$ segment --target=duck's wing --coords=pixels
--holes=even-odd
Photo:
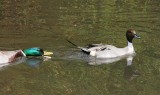
[[[82,47],[79,49],[83,50],[81,51],[87,54],[91,54],[89,55],[95,56],[95,53],[99,51],[103,51],[110,48],[107,47],[107,45],[99,44],[90,44],[85,48]]]
[[[94,47],[99,47],[104,45],[102,44],[87,44],[87,47],[88,49]]]
[[[109,49],[108,45],[98,44],[90,44],[90,46],[87,46],[88,50],[93,51],[102,51],[108,49]]]

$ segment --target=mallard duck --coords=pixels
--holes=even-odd
[[[67,41],[78,48],[82,50],[81,51],[91,56],[95,56],[97,58],[114,58],[130,54],[135,53],[134,48],[132,42],[133,38],[139,38],[141,37],[137,35],[134,29],[129,29],[128,31],[127,29],[126,36],[128,45],[126,47],[122,48],[118,48],[112,45],[96,44],[90,44],[86,47],[85,48],[83,47],[78,46],[70,41],[68,39]]]
[[[52,52],[48,52],[43,50],[43,49],[36,47],[32,47],[34,48],[29,48],[22,50],[7,51],[0,51],[0,63],[9,63],[13,62],[17,60],[17,58],[25,56],[43,56],[47,55],[45,56],[53,54]]]

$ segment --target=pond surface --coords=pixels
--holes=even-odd
[[[28,61],[3,68],[0,72],[0,94],[3,95],[159,95],[160,91],[160,51],[159,47],[160,43],[160,1],[156,0],[0,0],[0,38],[1,42],[0,47],[1,50],[9,50],[22,49],[30,47],[41,47],[46,50],[55,52],[51,60],[42,62],[39,60],[34,60],[35,64],[27,64],[34,61],[30,58]],[[120,47],[126,46],[125,31],[130,28],[134,28],[141,37],[141,39],[135,39],[133,42],[136,53],[132,61],[132,64],[128,65],[126,59],[124,59],[108,64],[94,65],[90,65],[82,58],[71,59],[65,58],[60,58],[59,56],[73,55],[80,54],[78,49],[76,49],[65,40],[68,39],[81,46],[84,46],[89,43],[98,43],[111,44]]]

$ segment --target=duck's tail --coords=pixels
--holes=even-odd
[[[68,40],[67,40],[69,43],[78,48],[79,48],[79,46]]]
[[[67,39],[68,42],[79,49],[81,49],[81,51],[87,54],[90,54],[90,52],[87,48],[81,47],[68,40]]]

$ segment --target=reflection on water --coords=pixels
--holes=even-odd
[[[124,70],[124,76],[126,79],[131,81],[132,80],[139,76],[140,76],[140,72],[137,70],[131,65],[127,65]]]
[[[32,47],[41,47],[46,50],[53,51],[54,55],[51,61],[42,61],[31,59],[23,63],[29,63],[28,65],[24,64],[9,66],[5,69],[0,71],[0,88],[0,95],[78,95],[76,94],[85,95],[155,95],[159,95],[160,91],[159,89],[160,81],[158,80],[160,77],[160,56],[159,48],[160,40],[159,38],[160,32],[160,1],[158,0],[86,0],[17,0],[1,0],[0,3],[0,50],[11,50]],[[88,43],[96,43],[113,44],[114,46],[121,47],[125,46],[125,31],[130,28],[134,28],[143,39],[134,41],[134,47],[137,55],[134,57],[132,65],[126,65],[126,59],[119,60],[111,64],[97,65],[88,65],[85,60],[86,57],[74,60],[60,59],[57,58],[56,54],[67,55],[63,52],[69,51],[73,54],[68,44],[64,39],[71,39],[80,46],[82,46]],[[40,68],[30,68],[30,66],[37,67],[40,61]],[[100,64],[108,62],[98,62],[104,60],[95,60]],[[84,58],[84,61],[80,60]]]
[[[16,65],[25,63],[26,64],[31,67],[35,67],[33,68],[39,67],[39,65],[45,61],[47,61],[51,60],[51,57],[49,56],[45,56],[41,57],[43,56],[39,57],[32,57],[34,56],[29,57],[23,56],[25,57],[21,57],[15,58],[17,59],[13,62],[5,63],[0,63],[0,69],[5,69],[5,67]]]
[[[11,66],[19,64],[25,63],[29,66],[34,67],[39,67],[39,66],[43,61],[43,59],[41,58],[36,58],[32,57],[32,58],[21,57],[19,58],[14,62],[12,63],[0,63],[0,69],[3,69],[8,66]]]
[[[63,54],[64,57],[60,56],[62,57],[58,57],[61,59],[68,60],[81,60],[88,63],[90,65],[94,65],[98,66],[96,65],[109,64],[114,63],[121,60],[126,59],[126,65],[124,71],[124,76],[126,79],[131,81],[132,80],[140,75],[140,72],[137,70],[132,66],[133,62],[132,63],[134,56],[135,58],[135,53],[131,54],[118,57],[114,58],[98,58],[91,56],[88,55],[82,52],[72,52],[72,54],[70,50],[69,52],[66,52],[64,56]]]
[[[125,67],[124,74],[125,78],[129,80],[132,80],[136,77],[140,75],[140,71],[139,73],[135,68],[134,70],[132,66],[133,62],[132,63],[134,55],[130,55],[126,57],[127,62],[127,66]]]
[[[126,62],[128,66],[132,64],[132,60],[133,58],[136,54],[134,53],[126,55],[113,58],[96,58],[96,55],[95,57],[93,56],[88,55],[82,52],[70,51],[66,51],[62,53],[64,54],[62,55],[58,53],[55,53],[54,56],[56,58],[68,60],[82,60],[86,62],[90,65],[97,65],[108,64],[113,63],[119,61],[123,59],[125,59],[128,61]]]
[[[36,58],[27,58],[27,60],[25,62],[26,64],[32,67],[39,67],[39,65],[44,61],[42,59]]]
[[[131,55],[126,55],[114,58],[106,58],[108,59],[102,58],[91,58],[89,62],[90,65],[96,65],[107,64],[119,61],[119,60],[126,59],[127,61],[127,65],[131,65],[132,64],[132,60],[135,54],[129,54]]]

